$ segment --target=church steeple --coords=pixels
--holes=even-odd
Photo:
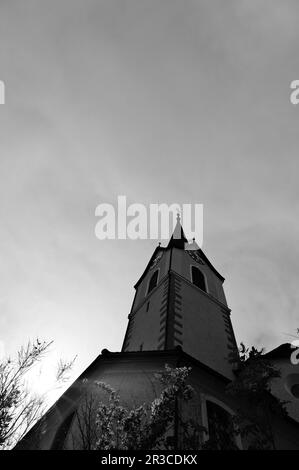
[[[170,350],[180,345],[185,352],[227,377],[232,377],[232,366],[229,358],[236,353],[237,347],[230,319],[230,310],[227,305],[223,288],[224,278],[220,275],[194,240],[188,243],[178,215],[176,225],[167,247],[157,246],[144,272],[135,286],[136,291],[131,311],[129,315],[129,322],[123,345],[122,351],[151,350]]]
[[[182,226],[181,227],[180,216],[178,212],[177,216],[177,220],[175,228],[173,233],[169,241],[167,248],[175,247],[180,249],[184,249],[185,245],[188,241],[184,233]]]

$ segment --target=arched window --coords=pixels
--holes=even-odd
[[[192,266],[191,269],[192,283],[198,287],[202,290],[206,292],[207,292],[205,278],[201,270],[194,266]]]
[[[222,407],[215,403],[211,401],[206,401],[208,424],[208,432],[209,434],[208,447],[215,450],[230,450],[237,449],[234,428],[231,414],[226,410]]]
[[[156,270],[152,275],[149,282],[148,286],[148,290],[147,294],[148,294],[157,286],[158,280],[158,270]]]

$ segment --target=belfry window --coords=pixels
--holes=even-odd
[[[205,278],[201,270],[194,266],[192,266],[191,269],[191,273],[192,283],[198,287],[202,290],[206,292],[207,292]]]
[[[147,294],[148,294],[157,286],[158,280],[158,270],[156,270],[152,275],[150,279],[148,287],[148,291]]]

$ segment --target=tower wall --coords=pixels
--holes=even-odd
[[[182,348],[189,354],[215,370],[229,378],[233,378],[233,367],[229,357],[232,352],[236,352],[236,344],[230,320],[229,310],[218,302],[189,282],[182,278],[177,278],[177,288],[181,295],[182,301],[181,309],[182,321]]]
[[[161,279],[158,285],[148,296],[144,297],[143,301],[139,300],[139,306],[129,314],[129,322],[122,350],[124,351],[155,350],[159,349],[165,330],[165,326],[163,322],[164,317],[163,313],[167,307],[168,297],[168,274]]]

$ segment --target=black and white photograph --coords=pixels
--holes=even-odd
[[[274,457],[273,451],[299,451],[299,2],[294,0],[0,0],[0,460],[19,458],[30,461],[66,454],[68,462],[136,468],[145,465],[204,465],[205,456],[241,457],[263,451]],[[64,450],[84,452],[58,453]]]

